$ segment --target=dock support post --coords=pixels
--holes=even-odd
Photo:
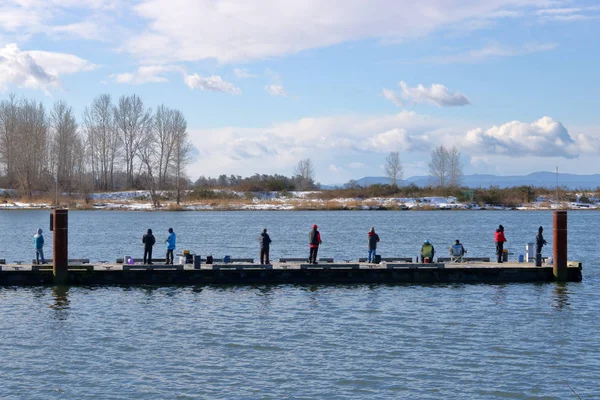
[[[68,210],[64,209],[55,209],[53,212],[53,272],[55,283],[59,284],[66,283],[68,278]]]
[[[567,280],[567,211],[554,211],[553,218],[553,232],[554,236],[553,255],[553,272],[555,281],[564,282]]]

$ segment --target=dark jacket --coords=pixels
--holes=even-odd
[[[262,232],[259,237],[259,241],[261,249],[263,249],[268,250],[271,242],[270,236],[266,232]]]
[[[143,236],[142,241],[144,244],[146,249],[151,249],[152,247],[155,243],[155,238],[153,235],[151,230],[148,230],[148,233]]]
[[[368,244],[369,250],[373,250],[377,248],[377,242],[381,241],[380,240],[379,235],[374,232],[369,232],[368,235]]]
[[[309,243],[310,247],[318,247],[322,242],[320,237],[320,233],[316,229],[312,229],[309,234]]]
[[[542,232],[539,232],[538,230],[538,234],[536,236],[536,245],[537,253],[540,253],[542,248],[547,242],[544,240]]]

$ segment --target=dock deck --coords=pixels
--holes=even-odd
[[[297,262],[276,262],[269,265],[263,265],[251,263],[231,263],[201,264],[200,268],[195,270],[192,264],[181,264],[169,265],[161,264],[145,265],[141,264],[127,265],[113,263],[69,264],[68,281],[71,285],[165,284],[201,285],[206,284],[309,284],[380,283],[470,283],[519,282],[550,282],[554,280],[552,264],[538,267],[528,263],[467,262],[463,263],[432,263],[392,262],[377,264],[358,262],[343,262],[312,264]],[[21,286],[54,284],[52,265],[9,264],[0,266],[0,285],[10,285]],[[569,262],[567,281],[582,281],[582,265],[577,262]]]

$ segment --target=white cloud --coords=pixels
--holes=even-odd
[[[348,174],[363,166],[366,170],[369,165],[376,169],[382,158],[392,148],[428,153],[431,146],[431,138],[438,140],[444,137],[443,124],[439,121],[408,111],[402,111],[398,114],[378,116],[345,115],[316,118],[305,118],[276,124],[263,128],[240,128],[230,127],[218,129],[190,130],[191,138],[196,147],[202,151],[201,162],[191,165],[189,171],[191,175],[218,175],[224,173],[270,173],[274,170],[291,172],[298,159],[310,158],[327,172],[332,164],[348,179],[352,178]],[[341,169],[341,165],[348,166],[349,170]],[[370,163],[373,158],[378,163]]]
[[[600,17],[600,6],[591,6],[589,7],[573,7],[551,8],[546,8],[538,10],[536,13],[543,22],[554,21],[564,22],[577,21]]]
[[[59,37],[65,39],[80,38],[88,40],[106,40],[107,35],[123,29],[117,18],[123,14],[115,11],[129,6],[129,2],[122,0],[1,0],[0,5],[0,32],[4,31],[15,36],[27,38],[35,34],[45,34],[53,38]],[[110,26],[110,30],[103,27]]]
[[[382,91],[382,95],[387,99],[391,101],[394,104],[399,107],[403,107],[403,103],[402,101],[396,93],[392,90],[384,88]]]
[[[264,89],[268,94],[272,96],[276,96],[287,97],[288,95],[287,91],[285,89],[282,85],[278,84],[269,84],[271,85],[266,85]]]
[[[233,73],[234,71],[234,74],[237,78],[244,79],[256,78],[258,76],[249,72],[245,69],[234,68]]]
[[[203,77],[196,73],[189,75],[184,73],[184,81],[186,85],[192,89],[208,90],[209,91],[229,93],[235,95],[241,95],[241,89],[233,84],[229,82],[224,81],[220,76],[215,75],[207,77]]]
[[[287,0],[282,3],[274,3],[270,0],[258,0],[250,2],[243,0],[216,1],[212,0],[140,0],[134,8],[139,17],[148,22],[146,28],[126,41],[124,50],[141,59],[153,62],[191,61],[212,58],[225,63],[262,59],[296,53],[304,50],[325,47],[350,41],[373,39],[385,41],[395,41],[424,36],[432,32],[463,24],[467,22],[502,15],[539,4],[539,0],[456,0],[452,1],[424,0],[417,2],[410,0],[375,0],[368,2],[361,0]]]
[[[402,96],[413,103],[428,103],[442,107],[462,106],[470,104],[469,100],[462,94],[460,92],[452,93],[443,85],[439,84],[433,84],[429,89],[420,84],[416,87],[412,88],[407,85],[403,80],[399,84],[402,90]]]
[[[16,44],[9,44],[0,49],[0,90],[5,90],[11,85],[40,90],[44,91],[47,95],[53,89],[61,88],[60,75],[71,74],[82,71],[88,71],[95,68],[94,64],[71,54],[47,52],[48,51],[21,51]]]
[[[470,104],[468,98],[459,92],[451,93],[447,87],[441,84],[433,84],[429,89],[420,84],[413,88],[409,87],[404,81],[400,81],[401,93],[403,99],[413,104],[427,103],[442,107],[464,106]],[[383,89],[382,95],[399,107],[403,107],[404,103],[394,91],[387,89]]]
[[[473,63],[482,62],[490,58],[505,57],[511,57],[553,50],[559,46],[555,43],[531,43],[515,47],[506,46],[498,44],[491,44],[481,48],[459,53],[423,58],[418,62],[428,62],[441,64],[462,63]]]
[[[142,66],[132,73],[128,73],[114,74],[109,77],[112,78],[118,83],[131,84],[137,85],[147,83],[161,83],[168,82],[168,79],[163,75],[167,72],[170,72],[178,68],[173,66],[153,65],[151,66]]]
[[[557,157],[574,158],[580,155],[580,146],[569,134],[566,128],[559,122],[549,117],[544,117],[531,123],[525,123],[517,121],[508,122],[500,126],[494,126],[486,130],[479,128],[471,130],[467,133],[463,141],[464,145],[472,149],[489,154],[499,154],[514,157]],[[581,142],[585,137],[585,135],[577,139]]]

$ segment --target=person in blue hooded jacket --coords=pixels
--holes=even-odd
[[[166,241],[165,241],[167,245],[166,260],[166,264],[173,264],[174,262],[174,257],[173,252],[176,248],[176,235],[171,227],[168,231],[169,235]]]
[[[38,229],[36,234],[34,235],[33,240],[36,252],[36,263],[40,265],[40,259],[42,264],[46,264],[46,259],[45,261],[43,250],[44,242],[44,238],[42,234],[42,229]]]

